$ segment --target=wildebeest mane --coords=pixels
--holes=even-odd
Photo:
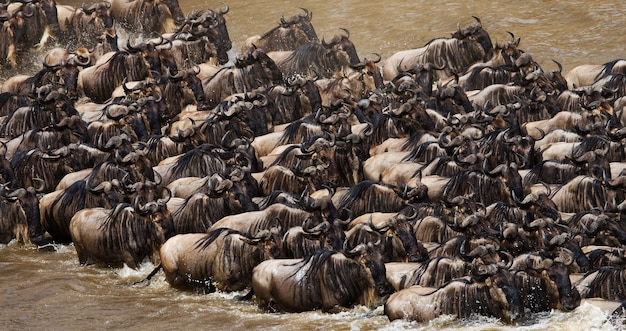
[[[453,38],[435,38],[425,45],[426,49],[415,62],[418,63],[431,63],[441,65],[442,59],[446,62],[446,71],[453,73],[462,73],[473,64],[477,62],[485,59],[487,50],[483,49],[481,45],[475,42],[470,42]]]
[[[219,173],[225,168],[225,161],[221,159],[218,155],[214,153],[210,146],[206,146],[206,144],[188,151],[181,156],[172,167],[171,178],[192,177],[204,177],[215,173]]]
[[[122,167],[118,164],[112,161],[105,161],[95,166],[88,176],[85,179],[91,187],[95,187],[104,181],[110,181],[114,179],[121,180],[125,178],[130,181],[137,182],[135,181],[140,181],[144,178],[139,177],[137,173],[129,172],[126,170],[130,170]]]
[[[487,86],[494,84],[506,84],[512,81],[512,74],[509,69],[504,67],[500,67],[494,68],[490,66],[476,66],[471,69],[469,76],[467,80],[468,83],[464,86],[463,86],[465,90],[478,90],[482,89]]]
[[[600,268],[587,272],[581,280],[574,285],[579,291],[582,297],[597,297],[609,300],[622,300],[626,295],[626,273],[623,268],[605,267],[600,267]],[[592,279],[588,280],[588,277],[590,277],[595,274]],[[607,286],[611,284],[614,286]]]
[[[18,94],[11,92],[4,92],[0,94],[0,116],[7,116],[14,110],[27,105],[31,102],[30,98],[26,95]]]
[[[378,112],[373,115],[372,123],[373,129],[370,137],[371,141],[370,142],[371,146],[379,145],[388,138],[399,138],[407,136],[418,130],[406,124],[409,121],[403,121],[400,119],[389,114]]]
[[[423,262],[412,276],[403,281],[404,288],[413,285],[418,285],[428,287],[440,287],[453,280],[465,276],[468,272],[467,263],[463,260],[451,257],[442,256],[440,257],[435,257],[427,261]]]
[[[47,213],[54,210],[60,210],[67,211],[66,216],[68,220],[72,217],[75,212],[82,209],[94,207],[108,207],[107,204],[114,205],[122,201],[111,201],[98,194],[94,194],[88,190],[88,181],[84,180],[79,180],[64,189],[64,193],[60,194],[53,202],[51,208],[47,209]]]
[[[266,170],[264,175],[259,182],[259,189],[265,194],[281,189],[287,192],[295,194],[301,194],[307,186],[306,182],[301,178],[295,174],[292,170],[285,166],[279,165],[272,165]]]
[[[206,249],[220,236],[224,233],[225,236],[232,234],[240,234],[242,233],[234,229],[226,228],[217,228],[219,229],[212,230],[199,240],[195,243],[194,249]]]
[[[517,206],[502,202],[497,202],[491,211],[487,215],[487,219],[489,223],[494,225],[502,223],[504,221],[517,224],[522,225],[526,218],[527,212],[523,209]]]
[[[408,139],[401,145],[401,149],[402,151],[413,150],[424,136],[424,135],[429,134],[424,130],[418,130],[411,135],[410,135]]]
[[[523,178],[523,186],[527,187],[542,182],[549,184],[557,184],[566,183],[578,176],[583,174],[585,170],[571,164],[562,162],[558,160],[543,160],[534,166]]]
[[[533,312],[548,311],[552,309],[552,302],[556,302],[559,298],[559,294],[555,292],[556,288],[550,285],[550,281],[542,277],[532,275],[522,270],[518,270],[514,274],[513,280],[515,285],[520,291],[520,293],[524,302],[524,306],[528,308]]]
[[[175,142],[167,136],[161,135],[154,135],[149,137],[146,141],[142,143],[145,150],[144,154],[147,156],[151,163],[155,165],[167,158],[173,156],[184,153],[189,150],[188,146],[180,143]]]
[[[283,166],[287,168],[292,170],[297,168],[299,164],[298,159],[293,155],[298,155],[297,149],[298,150],[302,147],[299,145],[292,145],[285,148],[279,155],[268,167],[277,166]]]
[[[589,210],[595,207],[604,208],[606,204],[612,202],[613,199],[609,199],[606,188],[602,181],[586,176],[578,176],[569,182],[564,186],[560,187],[553,195],[553,198],[557,196],[563,188],[571,188],[570,185],[576,184],[577,188],[573,194],[572,190],[568,190],[567,198],[563,199],[559,205],[559,211],[566,212]],[[609,205],[607,208],[612,209],[614,205]]]
[[[577,145],[572,149],[571,158],[576,159],[580,157],[587,152],[590,151],[602,150],[607,149],[607,153],[603,156],[610,162],[622,162],[624,159],[624,148],[621,144],[613,143],[605,137],[598,135],[592,135],[585,138]]]
[[[594,84],[602,83],[602,88],[606,90],[614,92],[613,96],[616,99],[626,95],[626,74],[617,73],[608,75],[595,83]]]
[[[118,250],[126,248],[129,248],[133,255],[135,261],[140,262],[142,258],[152,255],[151,248],[155,247],[159,240],[152,235],[158,233],[157,227],[148,217],[138,216],[131,204],[125,203],[120,203],[111,210],[106,219],[100,226],[100,230],[102,234],[102,240],[98,244],[102,251]]]
[[[277,143],[277,145],[292,144],[302,144],[310,139],[315,136],[324,135],[324,130],[320,125],[312,123],[308,120],[304,119],[297,119],[285,127],[283,134]]]
[[[225,216],[239,212],[241,210],[231,210],[229,203],[222,197],[213,198],[203,193],[196,193],[187,198],[181,207],[173,213],[173,222],[176,233],[194,233],[205,232],[218,220]]]
[[[8,114],[0,128],[0,136],[11,138],[15,138],[31,129],[42,128],[52,124],[51,121],[51,111],[39,103],[34,103],[29,105],[15,109]]]
[[[611,61],[604,64],[602,70],[596,75],[595,80],[596,81],[603,77],[604,77],[611,74],[626,74],[626,67],[622,66],[618,66],[615,72],[614,70],[618,62],[624,61],[624,59],[616,59]]]
[[[432,168],[429,174],[432,175],[436,175],[446,177],[451,177],[465,168],[454,162],[451,157],[447,156],[440,156],[435,158],[430,159],[430,162],[426,164],[414,173],[412,177],[416,176],[419,172],[423,172],[426,168],[433,165],[430,163],[434,163],[434,168]]]
[[[349,188],[347,193],[343,196],[337,208],[339,210],[346,209],[351,210],[355,217],[370,212],[397,212],[406,206],[407,201],[403,200],[394,190],[395,189],[375,181],[365,180]],[[382,187],[383,192],[379,187]]]
[[[71,160],[69,157],[60,155],[48,160],[46,152],[35,148],[35,149],[20,151],[14,154],[11,160],[11,165],[14,171],[15,177],[18,181],[16,184],[22,187],[38,187],[37,183],[34,182],[33,178],[40,178],[45,184],[42,192],[47,193],[52,191],[63,177],[67,174],[77,170],[76,160]]]
[[[365,275],[365,271],[362,266],[352,259],[342,258],[331,258],[339,252],[328,250],[319,250],[308,256],[303,261],[293,264],[299,266],[288,278],[293,278],[297,283],[305,285],[303,291],[299,291],[295,294],[296,302],[322,302],[322,293],[311,290],[322,284],[326,284],[326,291],[330,291],[330,295],[339,300],[339,304],[345,307],[349,307],[357,303],[367,295],[366,291],[371,285],[364,281],[354,281],[354,279],[362,279]]]
[[[445,199],[450,200],[457,196],[461,196],[469,194],[473,194],[476,196],[481,197],[482,203],[489,204],[501,201],[511,201],[510,194],[503,196],[503,192],[509,192],[509,191],[505,184],[498,180],[492,179],[479,170],[471,169],[466,169],[454,174],[445,185],[443,194]]]
[[[330,78],[336,72],[341,71],[343,67],[351,63],[351,59],[349,59],[347,55],[328,48],[319,42],[309,42],[302,45],[295,50],[279,65],[284,74],[288,76],[299,74],[305,76],[312,76],[318,74],[323,78]],[[343,40],[333,40],[329,43],[335,45]],[[358,60],[351,64],[358,64]]]

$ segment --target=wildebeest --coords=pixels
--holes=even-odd
[[[112,92],[125,81],[139,81],[151,76],[151,65],[147,62],[145,52],[136,49],[133,51],[120,51],[107,53],[92,66],[80,71],[78,78],[78,89],[80,94],[88,97],[94,102],[103,103],[112,98]],[[154,44],[150,47],[154,48]]]
[[[113,25],[114,21],[110,13],[111,3],[103,1],[94,3],[88,6],[84,4],[80,7],[75,9],[69,16],[61,17],[59,14],[60,25],[63,27],[61,40],[66,41],[70,45],[92,49],[98,44],[100,39],[106,35],[116,35],[115,30]]]
[[[626,74],[626,61],[623,59],[618,59],[602,64],[587,64],[576,66],[566,73],[565,78],[570,89],[581,88],[579,87],[590,86],[599,80],[611,74]]]
[[[219,10],[214,11],[209,9],[204,11],[190,13],[177,31],[171,34],[161,35],[170,42],[160,47],[160,51],[165,54],[171,54],[180,68],[190,68],[196,65],[206,65],[214,63],[222,65],[227,63],[229,59],[228,51],[232,48],[232,42],[229,35],[224,16],[228,11],[227,7],[225,11]]]
[[[320,309],[326,312],[339,312],[358,304],[369,306],[376,305],[380,299],[391,293],[392,288],[385,276],[385,268],[378,250],[371,244],[361,244],[352,250],[341,253],[336,251],[321,250],[303,259],[280,259],[264,261],[254,268],[252,279],[252,288],[256,297],[259,308],[266,310],[275,310],[297,312]]]
[[[83,209],[96,207],[111,208],[126,200],[126,195],[123,188],[118,181],[103,181],[92,187],[89,186],[92,181],[83,180],[79,180],[62,190],[58,190],[47,194],[42,197],[40,201],[40,216],[43,227],[52,237],[56,242],[63,243],[68,243],[72,241],[70,230],[70,222],[75,213]]]
[[[41,0],[37,1],[17,1],[10,4],[6,7],[8,11],[13,13],[13,15],[21,16],[24,21],[24,29],[20,35],[16,39],[16,45],[18,50],[25,51],[33,47],[40,49],[46,46],[50,37],[57,37],[59,33],[59,27],[56,4],[55,0]]]
[[[203,87],[205,95],[205,107],[212,108],[216,106],[228,97],[236,93],[244,93],[255,89],[262,86],[269,87],[273,85],[282,83],[283,77],[282,73],[272,59],[268,57],[266,53],[259,49],[255,49],[247,54],[243,57],[237,60],[235,67],[225,67],[221,69],[213,76],[203,81]]]
[[[475,314],[497,317],[505,322],[510,323],[524,316],[524,308],[520,291],[516,287],[513,281],[513,273],[495,265],[483,265],[476,268],[475,279],[459,279],[451,281],[438,288],[414,286],[401,290],[391,295],[385,304],[385,314],[391,320],[402,319],[420,322],[426,322],[443,315],[453,315],[459,318],[465,318]]]
[[[292,51],[304,44],[310,42],[317,42],[318,38],[311,21],[312,13],[305,8],[301,8],[304,13],[292,16],[286,20],[282,14],[279,25],[273,28],[262,35],[249,37],[244,43],[242,50],[242,54],[253,48],[258,48],[262,49],[266,52],[283,51]]]
[[[600,267],[600,268],[589,271],[580,279],[575,282],[574,285],[583,298],[602,298],[610,300],[622,301],[626,300],[626,269],[618,267]]]
[[[14,15],[5,8],[0,8],[0,32],[0,65],[9,65],[13,67],[17,67],[18,51],[17,41],[20,36],[24,34],[25,26],[24,18],[18,15]]]
[[[390,186],[374,181],[365,180],[351,187],[338,204],[338,209],[350,209],[355,218],[369,212],[397,212],[404,208],[409,203],[424,197],[427,189],[426,186],[420,186],[413,188],[406,186],[402,188]]]
[[[347,33],[334,36],[330,41],[326,42],[323,38],[321,42],[311,42],[303,44],[285,58],[275,62],[286,77],[293,77],[297,75],[322,78],[330,78],[337,72],[350,69],[350,65],[357,65],[361,62],[358,56],[355,46],[349,38],[349,33],[346,29],[342,29]]]
[[[91,264],[102,264],[116,267],[124,264],[129,267],[135,269],[147,258],[155,265],[159,260],[159,248],[172,234],[171,216],[163,204],[153,201],[142,205],[136,204],[135,208],[132,204],[122,203],[111,209],[96,207],[81,210],[74,215],[70,223],[70,233],[75,246],[79,261],[82,265]]]
[[[398,75],[399,72],[414,67],[418,64],[432,63],[440,66],[445,61],[446,65],[446,69],[437,72],[438,76],[443,79],[451,76],[455,73],[462,73],[471,65],[477,62],[483,62],[488,60],[493,48],[489,35],[482,27],[481,21],[475,17],[477,22],[465,28],[459,29],[453,34],[451,38],[439,38],[431,41],[421,48],[397,52],[385,60],[383,64],[383,78],[386,80],[391,80]]]
[[[559,309],[563,311],[570,311],[579,306],[581,297],[577,289],[573,287],[570,278],[570,274],[566,267],[562,262],[540,257],[537,253],[519,255],[517,259],[523,259],[528,260],[523,267],[516,267],[515,264],[510,268],[515,271],[514,279],[516,285],[520,290],[524,302],[524,306],[534,312],[549,311],[553,309]]]
[[[200,192],[194,194],[186,198],[182,206],[175,211],[172,211],[174,227],[176,233],[204,232],[216,222],[227,215],[232,215],[250,211],[257,210],[256,206],[245,193],[235,187],[232,180],[224,178],[217,173],[211,175],[205,188]]]
[[[167,0],[163,1],[159,0],[153,1],[138,0],[129,2],[124,0],[109,0],[111,3],[111,15],[123,28],[135,33],[154,34],[161,34],[174,31],[177,24],[181,24],[184,20],[184,16],[177,0]]]
[[[6,244],[14,239],[25,244],[42,244],[44,241],[44,231],[41,224],[38,211],[39,205],[39,201],[36,188],[30,187],[13,189],[7,184],[0,184],[0,211],[2,215],[0,219],[0,244]]]
[[[466,276],[469,271],[470,264],[464,260],[458,257],[442,257],[444,256],[430,259],[421,263],[409,262],[394,262],[386,263],[387,278],[393,285],[396,291],[416,285],[424,287],[438,287],[442,286],[450,281]]]
[[[250,286],[253,268],[261,262],[268,259],[279,257],[281,241],[278,229],[264,230],[252,236],[227,228],[220,228],[211,231],[207,234],[200,233],[182,234],[177,235],[167,240],[160,250],[161,263],[167,280],[173,287],[212,291],[216,289],[222,291],[238,291]]]

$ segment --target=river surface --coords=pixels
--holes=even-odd
[[[423,324],[396,321],[391,324],[383,314],[382,307],[372,310],[365,307],[357,307],[348,312],[332,315],[316,312],[289,314],[260,312],[252,302],[240,302],[234,299],[235,294],[218,293],[203,295],[175,290],[168,285],[161,272],[148,284],[132,285],[150,272],[154,266],[145,263],[139,270],[79,266],[73,245],[55,246],[54,250],[44,251],[18,245],[0,246],[0,330],[84,330],[88,329],[173,330],[412,330],[448,329],[479,330],[612,330],[617,326],[606,321],[606,315],[592,305],[584,304],[571,313],[551,312],[533,316],[516,327],[502,325],[496,320],[484,318],[460,321],[445,317]],[[520,48],[529,53],[546,70],[556,69],[553,59],[561,62],[564,72],[580,64],[598,64],[624,57],[626,25],[625,4],[621,1],[452,1],[356,1],[229,1],[230,11],[226,16],[229,31],[236,51],[246,38],[266,31],[276,26],[282,13],[287,17],[300,12],[299,7],[308,8],[313,14],[312,21],[319,36],[331,36],[344,28],[348,29],[361,57],[377,52],[384,58],[398,51],[422,46],[433,38],[448,37],[460,25],[465,26],[474,22],[473,16],[479,17],[494,41],[506,41],[510,39],[509,31],[521,39]],[[222,8],[218,2],[184,0],[180,3],[184,11]],[[24,72],[32,72],[41,66],[35,53],[32,68],[20,68]],[[0,70],[0,83],[13,72]],[[84,2],[71,0],[58,3],[79,6]]]

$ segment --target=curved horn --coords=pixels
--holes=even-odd
[[[217,13],[220,14],[224,15],[225,14],[229,12],[229,8],[228,4],[227,4],[224,2],[220,2],[223,6],[224,4],[225,9],[223,11],[220,9],[217,10]]]
[[[346,31],[346,39],[349,39],[350,35],[350,33],[348,29],[344,28],[339,28],[339,29],[344,31],[345,33]]]

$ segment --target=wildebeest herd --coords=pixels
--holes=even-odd
[[[16,75],[3,82],[0,97],[0,243],[18,242],[43,247],[48,243],[73,244],[80,263],[136,267],[147,259],[161,268],[172,287],[203,292],[250,290],[242,299],[253,299],[263,311],[343,311],[357,305],[382,306],[389,319],[427,321],[442,315],[467,316],[480,313],[512,324],[533,313],[553,310],[572,311],[588,298],[603,299],[608,311],[623,315],[626,294],[626,151],[623,143],[626,136],[626,60],[576,67],[564,75],[558,62],[546,71],[519,47],[520,37],[495,45],[479,19],[443,38],[435,38],[421,48],[401,51],[383,60],[378,54],[359,55],[346,28],[330,38],[317,38],[309,10],[279,20],[279,25],[233,49],[226,22],[229,5],[184,14],[176,1],[104,1],[77,8],[56,4],[54,0],[24,0],[0,3],[0,65],[18,68],[35,46],[46,51],[41,69],[33,75]]]

